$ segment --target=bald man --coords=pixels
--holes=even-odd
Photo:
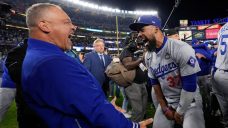
[[[88,128],[92,127],[107,128],[125,128],[138,127],[145,128],[147,124],[151,123],[152,119],[144,121],[140,123],[135,123],[128,120],[107,101],[103,92],[97,81],[81,63],[65,54],[64,51],[70,49],[72,44],[70,38],[76,29],[68,15],[58,6],[47,3],[41,3],[30,6],[26,13],[26,21],[29,31],[28,47],[22,68],[22,90],[25,101],[31,109],[35,111],[42,120],[46,123],[47,127],[54,128]]]

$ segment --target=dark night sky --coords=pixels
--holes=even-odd
[[[217,18],[224,18],[228,16],[228,0],[181,0],[179,5],[175,10],[172,15],[168,23],[169,28],[170,27],[174,27],[179,26],[179,19],[197,20],[212,19],[210,20]],[[164,24],[175,3],[175,0],[86,0],[84,1],[89,1],[94,3],[98,3],[100,5],[106,5],[115,8],[115,7],[120,9],[127,10],[134,10],[139,9],[137,10],[148,9],[154,9],[158,11],[158,13],[162,20],[163,24]]]

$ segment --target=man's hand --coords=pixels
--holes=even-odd
[[[174,109],[171,107],[167,107],[163,109],[164,115],[168,118],[166,119],[173,120],[174,120],[174,117],[175,109]]]
[[[175,111],[174,118],[177,124],[182,124],[183,122],[183,116],[176,112]]]
[[[149,118],[149,119],[144,120],[140,122],[139,121],[140,127],[141,128],[147,128],[147,125],[151,124],[153,122],[153,118]]]
[[[199,59],[203,59],[201,58],[206,59],[206,58],[203,54],[197,53],[196,53],[196,57]]]
[[[117,103],[115,103],[117,98],[116,97],[116,96],[111,100],[111,104],[115,107],[115,109],[122,113],[127,112],[125,110],[120,107],[115,104]]]
[[[217,57],[217,52],[218,51],[214,52],[214,56]]]

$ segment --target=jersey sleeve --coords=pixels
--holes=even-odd
[[[179,48],[179,50],[176,55],[176,61],[178,64],[181,76],[182,83],[183,88],[181,91],[180,99],[179,104],[176,111],[180,114],[183,115],[186,111],[192,101],[193,101],[196,88],[196,73],[200,71],[200,68],[197,60],[195,56],[195,52],[191,46],[187,45],[183,45],[183,46]],[[186,78],[187,80],[184,79]]]
[[[190,45],[184,45],[180,48],[175,50],[177,51],[175,58],[177,63],[178,63],[180,70],[181,77],[182,76],[186,76],[194,74],[200,71],[200,68],[197,60],[195,56],[195,53],[193,49]]]

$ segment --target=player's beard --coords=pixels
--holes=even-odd
[[[149,52],[154,52],[156,49],[156,39],[154,38],[150,40],[149,39],[147,47]]]

